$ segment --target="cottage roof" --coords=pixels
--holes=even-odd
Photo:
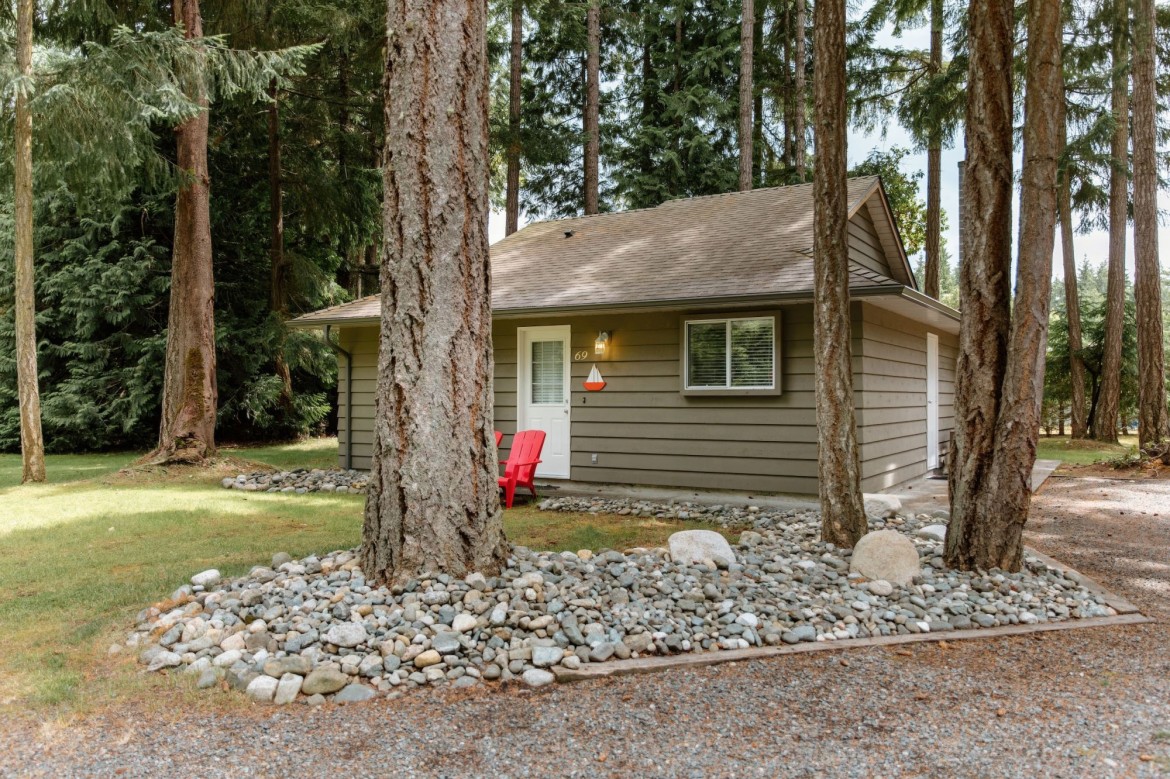
[[[492,306],[496,316],[587,309],[706,304],[752,299],[810,297],[813,287],[813,183],[667,201],[657,207],[533,223],[491,246]],[[850,257],[850,283],[853,293],[914,292],[915,283],[879,178],[861,176],[847,182],[850,221],[865,223],[868,235],[877,237],[876,257],[864,263]],[[373,296],[308,314],[293,320],[296,326],[374,322],[379,318],[379,297]]]

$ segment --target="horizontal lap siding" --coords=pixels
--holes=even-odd
[[[863,208],[848,222],[848,237],[849,259],[872,271],[887,277],[891,276],[891,271],[883,248],[867,209]]]
[[[816,438],[811,311],[808,305],[781,309],[781,396],[691,397],[680,393],[679,341],[681,313],[657,313],[496,321],[492,332],[495,342],[495,428],[505,433],[503,458],[516,430],[517,373],[516,327],[568,324],[572,327],[572,351],[588,350],[589,358],[572,364],[571,477],[579,481],[816,494]],[[914,478],[925,472],[925,326],[866,304],[856,303],[853,347],[858,428],[864,489],[873,491]],[[340,328],[339,344],[353,355],[353,466],[368,469],[372,447],[377,355],[377,327]],[[940,437],[944,454],[952,425],[954,365],[958,345],[954,336],[940,332]],[[609,354],[595,362],[609,384],[601,393],[586,393],[582,386],[593,360],[593,340],[600,329],[613,332]],[[343,360],[339,378],[339,465],[345,464],[346,379]]]
[[[350,353],[353,361],[352,371],[353,385],[352,399],[353,403],[352,427],[353,443],[353,468],[367,471],[371,464],[373,435],[374,405],[378,352],[378,328],[374,326],[341,328],[338,332],[338,342],[341,348]],[[339,403],[339,444],[338,461],[339,467],[344,467],[348,434],[346,427],[347,380],[344,357],[339,355],[338,399]]]
[[[816,493],[816,440],[813,376],[811,306],[796,306],[780,309],[781,345],[780,370],[781,396],[699,397],[682,395],[680,372],[680,326],[689,315],[672,312],[510,320],[497,320],[493,329],[496,360],[496,427],[505,434],[503,458],[517,426],[517,328],[569,324],[573,351],[589,351],[588,359],[572,362],[571,477],[575,481],[801,493]],[[585,392],[582,384],[595,363],[608,384],[602,392]],[[593,341],[601,329],[612,333],[607,355],[594,360]],[[721,314],[703,313],[692,318],[716,318]]]
[[[926,336],[931,330],[925,325],[865,303],[862,307],[861,365],[856,402],[858,409],[858,433],[863,487],[867,492],[885,489],[926,474]],[[939,404],[940,454],[945,454],[953,425],[953,387],[957,339],[951,333],[935,332],[939,339]]]

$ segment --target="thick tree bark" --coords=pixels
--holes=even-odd
[[[783,111],[783,138],[782,161],[786,176],[790,179],[794,165],[794,100],[794,76],[792,70],[792,10],[790,4],[784,3],[783,65],[782,94],[781,100]]]
[[[764,163],[764,150],[763,123],[764,107],[763,90],[758,88],[753,74],[753,131],[752,151],[753,181],[762,186],[767,186],[766,175],[766,167]],[[753,2],[753,8],[755,15],[753,26],[753,71],[758,67],[758,58],[754,56],[756,52],[764,52],[763,42],[764,20],[767,2]]]
[[[740,42],[741,48],[740,64],[738,132],[739,140],[739,191],[750,191],[753,186],[753,57],[754,33],[754,0],[742,0],[742,13]]]
[[[377,583],[399,583],[426,572],[463,576],[472,571],[496,574],[508,556],[498,494],[493,427],[493,363],[487,230],[488,196],[488,97],[486,55],[486,4],[453,0],[388,0],[385,108],[386,133],[383,289],[373,454],[360,557],[364,574]]]
[[[924,288],[925,294],[935,299],[939,297],[940,289],[941,163],[941,134],[937,128],[932,127],[929,134],[927,153],[927,195]],[[931,0],[931,30],[929,71],[932,78],[937,76],[941,70],[943,50],[943,0]]]
[[[281,328],[288,313],[288,269],[284,251],[283,201],[282,186],[279,93],[275,78],[269,84],[268,129],[269,151],[270,239],[270,308],[280,321]],[[284,340],[283,332],[276,345],[275,372],[282,384],[281,403],[287,410],[292,404],[292,389],[291,374],[284,353]]]
[[[847,123],[845,88],[845,0],[819,0],[814,9],[814,55],[817,65],[814,75],[815,114],[814,315],[815,392],[819,440],[818,468],[823,541],[850,548],[866,533],[867,525],[860,486],[860,473],[852,383],[851,324],[848,281],[847,204]]]
[[[165,370],[159,443],[156,449],[144,459],[150,462],[199,462],[214,454],[217,399],[214,329],[214,297],[213,264],[209,209],[209,175],[207,161],[208,127],[207,96],[198,97],[205,110],[176,129],[177,164],[182,180],[177,193]],[[203,32],[198,0],[175,0],[173,7],[175,24],[182,25],[187,39],[202,37]]]
[[[1128,60],[1128,12],[1126,0],[1114,0],[1114,35],[1112,64],[1114,68],[1111,103],[1114,125],[1112,137],[1109,218],[1109,243],[1105,339],[1102,363],[1101,389],[1093,424],[1093,435],[1096,440],[1116,443],[1120,405],[1120,379],[1124,322],[1126,232],[1128,215],[1128,163],[1129,84],[1124,65]]]
[[[1133,75],[1133,176],[1135,267],[1135,291],[1138,347],[1139,422],[1139,446],[1142,451],[1157,455],[1170,463],[1170,421],[1167,410],[1159,248],[1158,244],[1156,104],[1155,0],[1135,0]]]
[[[1070,366],[1070,400],[1071,438],[1082,439],[1086,437],[1088,420],[1085,393],[1086,372],[1082,353],[1083,341],[1077,273],[1074,246],[1074,229],[1071,202],[1071,176],[1066,166],[1060,173],[1058,187],[1058,209],[1060,222]],[[1066,145],[1066,117],[1062,103],[1059,121],[1060,145],[1063,155]]]
[[[993,458],[984,492],[975,499],[976,514],[964,517],[964,536],[956,540],[955,555],[961,568],[1019,570],[1022,564],[1023,532],[1031,508],[1031,476],[1035,460],[1043,392],[1057,204],[1060,112],[1064,97],[1061,76],[1061,16],[1059,3],[1030,3],[1028,7],[1028,35],[1018,262],[1006,364],[995,431]]]
[[[600,0],[589,0],[587,12],[587,28],[588,46],[586,68],[586,101],[583,121],[585,137],[584,160],[584,211],[586,215],[597,214],[599,210],[599,150],[600,52]]]
[[[15,219],[14,271],[15,345],[22,458],[22,483],[46,481],[46,476],[39,393],[35,323],[33,175],[32,154],[32,122],[27,95],[18,90],[15,101],[14,215]],[[16,53],[18,70],[23,77],[31,78],[34,0],[19,0],[17,8],[17,36]]]
[[[657,96],[652,46],[659,27],[657,18],[651,16],[652,11],[648,4],[641,9],[641,99],[640,114],[643,127],[650,127],[660,106]],[[638,169],[640,174],[646,178],[653,176],[655,167],[653,151],[648,143],[640,143],[639,148]]]
[[[956,369],[955,408],[949,476],[952,510],[946,540],[946,563],[959,568],[990,567],[999,541],[995,518],[987,514],[984,501],[997,490],[993,479],[996,421],[999,417],[1010,325],[1010,289],[1012,209],[1012,122],[1013,112],[1011,70],[1013,54],[1013,0],[972,0],[969,7],[968,42],[970,50],[966,123],[966,163],[963,175],[963,232],[960,268],[960,343]]]
[[[806,124],[805,120],[807,108],[806,70],[807,66],[806,45],[806,0],[795,0],[794,61],[793,101],[794,105],[793,118],[793,137],[794,151],[793,162],[798,180],[802,182],[806,180],[807,165],[806,160]]]
[[[513,0],[511,8],[511,37],[509,99],[509,143],[507,151],[506,194],[506,218],[505,235],[510,235],[518,230],[519,220],[519,197],[521,142],[520,138],[523,32],[523,0]]]

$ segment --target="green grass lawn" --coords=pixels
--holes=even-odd
[[[352,495],[246,493],[221,489],[219,479],[239,472],[245,459],[282,468],[328,466],[335,460],[336,439],[324,439],[296,444],[225,450],[227,461],[209,469],[176,468],[118,473],[136,454],[53,456],[48,459],[49,484],[19,486],[20,457],[0,454],[0,708],[29,706],[68,710],[85,709],[125,697],[157,698],[161,686],[172,696],[187,696],[187,686],[174,678],[142,677],[128,658],[106,658],[106,648],[124,637],[140,608],[165,598],[194,573],[214,566],[230,577],[269,560],[274,552],[286,551],[296,557],[358,545],[363,497]],[[607,515],[548,513],[520,505],[504,514],[509,540],[537,549],[621,548],[663,544],[671,532],[703,525]]]
[[[1048,437],[1041,434],[1038,442],[1037,459],[1057,459],[1072,465],[1087,465],[1102,462],[1116,458],[1134,450],[1138,442],[1137,436],[1121,436],[1119,445],[1108,444],[1089,440],[1072,440],[1067,436],[1058,436]]]

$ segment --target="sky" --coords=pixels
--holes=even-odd
[[[961,134],[952,148],[943,150],[941,165],[941,204],[949,218],[949,229],[943,236],[953,261],[957,257],[958,239],[958,162],[964,157]],[[914,145],[908,133],[898,124],[892,122],[882,138],[880,130],[873,133],[851,132],[848,141],[848,153],[850,167],[864,160],[874,148],[884,149],[899,146],[913,150]],[[1094,263],[1104,262],[1108,253],[1108,231],[1098,230],[1083,234],[1078,233],[1074,241],[1078,266],[1087,258]],[[905,31],[899,40],[887,31],[883,43],[924,49],[929,47],[929,27]],[[489,241],[494,242],[504,237],[505,218],[503,213],[492,211],[489,220]],[[926,170],[926,153],[913,151],[903,159],[904,169],[909,172]],[[1170,228],[1164,221],[1159,230],[1159,254],[1164,256],[1170,248]],[[1132,276],[1134,266],[1132,225],[1127,231],[1127,269]],[[1055,278],[1063,277],[1058,234],[1053,266]],[[1163,191],[1158,196],[1159,207],[1162,212],[1170,211],[1170,193]],[[1015,163],[1017,180],[1019,176],[1020,160],[1018,155]],[[1017,189],[1015,213],[1018,220],[1019,206]],[[925,175],[921,183],[923,199],[925,197]],[[527,222],[521,214],[521,227]]]

